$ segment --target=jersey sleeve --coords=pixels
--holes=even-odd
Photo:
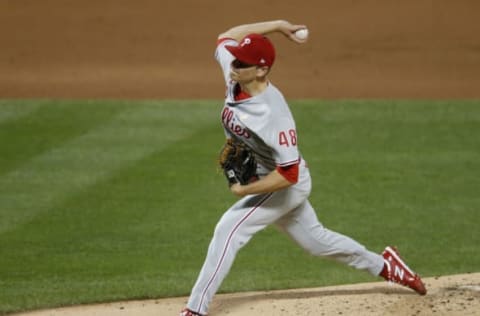
[[[296,183],[298,182],[299,170],[299,162],[300,164],[299,160],[297,163],[284,167],[277,167],[276,170],[287,180],[292,183]]]
[[[228,38],[222,38],[217,41],[217,45],[215,53],[215,58],[219,64],[222,70],[224,77],[225,82],[229,82],[229,75],[231,64],[234,58],[231,54],[225,47],[227,45],[238,45],[238,42],[232,39]]]

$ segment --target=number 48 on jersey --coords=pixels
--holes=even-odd
[[[297,144],[297,137],[296,130],[292,129],[291,129],[287,131],[283,131],[279,132],[279,144],[282,146],[290,147],[291,146],[296,146]]]

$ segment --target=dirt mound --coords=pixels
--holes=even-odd
[[[286,290],[266,292],[253,292],[216,295],[210,312],[211,316],[219,315],[238,316],[274,316],[283,315],[287,316],[334,315],[376,316],[395,315],[447,315],[451,316],[480,315],[480,273],[429,278],[424,279],[429,293],[425,296],[420,296],[413,292],[397,285],[390,285],[384,282],[325,287],[321,288]],[[187,298],[170,298],[156,300],[121,302],[98,305],[74,307],[20,314],[16,316],[139,316],[177,315],[184,306]]]

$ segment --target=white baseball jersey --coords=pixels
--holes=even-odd
[[[259,166],[258,175],[269,173],[278,166],[288,166],[299,162],[300,154],[298,150],[296,128],[293,117],[287,103],[282,94],[272,83],[268,83],[268,87],[260,94],[244,100],[236,101],[234,93],[236,83],[229,78],[230,67],[233,57],[223,46],[228,45],[237,45],[235,40],[224,40],[217,48],[215,56],[222,68],[227,88],[225,104],[222,113],[222,122],[227,136],[237,139],[247,144],[255,154]]]

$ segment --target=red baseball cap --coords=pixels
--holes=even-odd
[[[275,50],[273,45],[270,40],[266,37],[260,34],[249,34],[244,37],[240,42],[238,46],[225,45],[225,47],[234,57],[242,62],[252,65],[262,66],[266,66],[270,67],[273,65],[275,58]]]

